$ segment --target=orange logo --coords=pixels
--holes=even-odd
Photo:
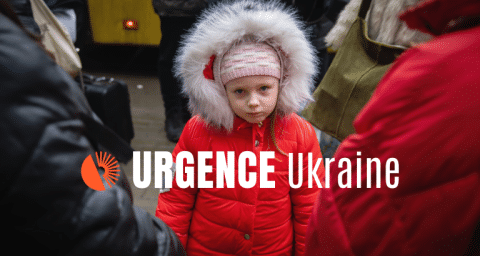
[[[99,169],[104,171],[103,177],[107,183],[111,187],[118,180],[119,172],[117,161],[113,156],[104,152],[100,152],[100,158],[98,152],[95,152],[97,166],[93,160],[92,155],[87,156],[82,165],[81,170],[81,174],[84,181],[86,185],[95,190],[100,191],[106,190],[103,184],[102,179],[99,172]]]

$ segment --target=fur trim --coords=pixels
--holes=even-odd
[[[207,123],[230,130],[232,129],[235,115],[231,108],[223,85],[218,82],[218,77],[215,81],[204,78],[203,71],[212,55],[217,55],[215,63],[219,63],[227,50],[234,44],[248,36],[254,36],[256,40],[269,43],[279,52],[283,68],[283,77],[277,107],[278,113],[286,115],[300,110],[313,99],[311,95],[314,86],[313,78],[317,71],[317,61],[315,52],[307,37],[305,27],[295,10],[277,1],[240,0],[223,2],[211,7],[203,12],[198,19],[198,21],[184,37],[175,62],[174,70],[176,75],[182,82],[182,90],[189,98],[189,107],[193,115],[200,114]]]
[[[368,27],[368,34],[371,39],[384,44],[401,46],[405,47],[409,47],[413,44],[424,42],[432,38],[431,36],[416,30],[409,29],[405,23],[398,18],[398,14],[424,0],[372,0],[371,5],[367,13],[366,20]],[[351,0],[345,7],[339,15],[337,22],[325,37],[326,44],[329,49],[335,52],[339,49],[348,31],[353,23],[357,18],[362,0]]]
[[[424,42],[432,38],[430,35],[419,31],[408,28],[405,22],[399,19],[399,14],[411,7],[416,5],[423,0],[372,0],[372,5],[366,18],[368,23],[369,32],[369,36],[374,40],[385,44],[409,47],[413,44]]]

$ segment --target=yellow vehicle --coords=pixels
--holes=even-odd
[[[159,17],[154,11],[152,4],[152,0],[87,0],[91,34],[93,43],[100,44],[130,45],[151,46],[158,46],[161,40],[160,21]]]

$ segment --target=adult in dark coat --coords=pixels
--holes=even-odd
[[[170,228],[159,219],[150,215],[140,208],[133,206],[131,191],[124,174],[120,172],[119,180],[112,187],[102,191],[91,190],[82,180],[81,169],[84,158],[106,148],[112,154],[121,148],[109,146],[116,144],[123,145],[112,137],[107,141],[109,133],[93,114],[79,85],[50,58],[22,25],[6,1],[2,0],[0,6],[0,163],[1,174],[0,198],[2,229],[6,235],[0,241],[2,251],[13,251],[18,255],[143,255],[183,255],[183,248]],[[118,152],[118,160],[128,161],[132,154],[125,145],[125,151]]]

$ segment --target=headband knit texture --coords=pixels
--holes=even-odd
[[[232,47],[224,56],[221,63],[220,70],[221,80],[224,86],[228,82],[237,78],[249,76],[260,75],[271,76],[280,79],[281,75],[281,67],[280,60],[276,52],[272,47],[265,43],[259,42],[246,41]]]

